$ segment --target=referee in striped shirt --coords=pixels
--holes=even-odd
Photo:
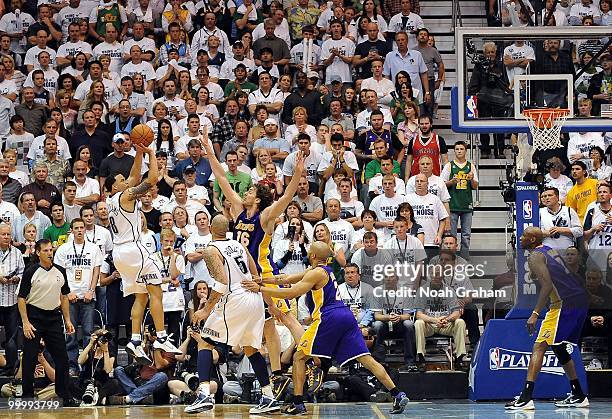
[[[27,268],[24,273],[18,289],[18,307],[22,322],[25,339],[24,343],[22,363],[22,379],[23,397],[31,399],[34,395],[34,371],[38,354],[40,350],[40,338],[44,339],[47,349],[54,361],[56,374],[55,387],[56,394],[64,400],[64,406],[79,406],[68,391],[69,366],[64,334],[64,324],[62,320],[62,314],[65,323],[65,327],[68,334],[75,333],[75,329],[70,319],[68,295],[70,291],[65,270],[53,263],[53,252],[52,243],[46,239],[40,239],[35,246],[36,255],[38,260]]]

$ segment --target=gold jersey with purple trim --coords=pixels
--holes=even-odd
[[[245,210],[237,217],[234,228],[234,239],[246,247],[253,258],[257,267],[258,272],[262,277],[266,277],[278,274],[278,269],[273,261],[270,247],[272,236],[264,231],[260,221],[261,212],[257,212],[253,217],[249,218]]]
[[[254,216],[249,218],[245,209],[237,218],[234,227],[234,239],[246,247],[253,258],[258,272],[262,278],[270,277],[279,273],[279,271],[273,260],[270,248],[272,237],[273,236],[265,232],[261,224],[261,212],[257,212]],[[291,300],[272,298],[277,308],[285,313],[291,310]],[[272,285],[264,285],[277,288],[280,286]]]
[[[305,355],[328,358],[334,358],[341,366],[361,356],[369,354],[360,328],[352,312],[341,299],[335,284],[335,279],[331,267],[327,266],[320,266],[316,269],[324,270],[328,279],[322,288],[310,290],[306,295],[306,304],[311,314],[313,321],[300,340],[297,350],[302,351]]]

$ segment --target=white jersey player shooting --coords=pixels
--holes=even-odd
[[[154,348],[167,352],[182,354],[169,340],[164,326],[164,315],[162,301],[162,274],[147,250],[139,239],[141,235],[140,204],[139,199],[156,184],[159,172],[154,150],[135,144],[136,154],[128,179],[121,174],[107,177],[104,186],[110,197],[108,201],[109,220],[113,235],[113,258],[116,269],[121,274],[124,295],[136,294],[131,311],[132,337],[125,349],[139,362],[150,366],[152,362],[142,347],[141,329],[147,302],[149,302],[157,338],[154,343]],[[141,170],[144,153],[149,154],[149,168],[148,177],[141,183]]]
[[[229,230],[229,220],[220,214],[213,218],[211,228],[213,239],[204,251],[204,259],[214,283],[210,296],[204,308],[196,311],[192,319],[192,334],[198,342],[198,373],[200,381],[197,400],[185,408],[185,413],[196,413],[214,408],[214,395],[210,395],[210,374],[214,344],[221,343],[230,346],[240,346],[251,363],[253,370],[261,386],[262,396],[258,406],[251,408],[249,413],[254,414],[268,413],[280,410],[280,403],[274,398],[265,360],[259,351],[262,345],[265,317],[263,297],[242,287],[242,281],[252,281],[253,276],[258,275],[254,260],[242,244],[235,240],[226,239],[226,235]],[[201,322],[205,322],[200,337],[193,331]]]

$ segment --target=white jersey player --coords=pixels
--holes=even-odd
[[[212,221],[211,228],[213,239],[204,251],[204,258],[214,282],[210,296],[204,308],[195,312],[192,321],[196,327],[200,322],[205,321],[200,334],[192,330],[192,335],[198,342],[198,367],[200,384],[197,399],[185,409],[185,413],[195,413],[212,409],[214,405],[214,395],[210,395],[210,371],[212,363],[212,351],[214,344],[221,343],[231,346],[237,345],[242,347],[252,366],[254,372],[261,386],[262,394],[259,405],[250,409],[250,414],[261,414],[280,410],[280,404],[273,396],[265,360],[259,351],[262,343],[265,320],[264,301],[260,293],[254,293],[243,288],[242,281],[252,281],[253,275],[257,275],[257,268],[252,257],[241,243],[235,240],[225,239],[229,229],[229,221],[224,215],[216,215]]]
[[[154,343],[154,348],[167,352],[182,353],[169,341],[164,325],[164,315],[162,301],[162,274],[147,250],[139,240],[142,230],[140,216],[140,203],[138,199],[156,183],[159,173],[153,149],[136,144],[135,147],[137,151],[128,179],[121,174],[107,177],[104,186],[110,197],[108,203],[109,219],[113,237],[113,258],[116,269],[122,275],[124,296],[136,293],[136,298],[131,310],[132,334],[130,342],[125,349],[140,362],[149,365],[153,362],[145,353],[142,347],[141,327],[148,299],[151,313],[155,327],[157,338]],[[148,177],[141,184],[141,170],[144,152],[149,155],[149,168]]]

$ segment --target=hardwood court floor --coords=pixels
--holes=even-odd
[[[346,403],[307,405],[309,418],[339,418],[346,419],[369,418],[376,419],[392,417],[397,418],[435,419],[442,418],[491,419],[495,418],[514,419],[547,419],[551,418],[568,419],[612,419],[612,402],[608,401],[591,402],[591,409],[556,409],[552,402],[537,402],[535,412],[522,412],[508,413],[504,412],[503,403],[474,403],[467,401],[436,400],[429,402],[425,401],[411,402],[403,414],[390,416],[387,412],[391,404],[357,403]],[[183,406],[142,406],[120,407],[72,408],[56,410],[34,411],[16,411],[0,410],[0,417],[36,419],[110,419],[195,418],[262,418],[267,417],[278,418],[289,417],[280,414],[264,415],[248,415],[249,405],[217,405],[214,410],[196,415],[188,415],[183,412]]]

